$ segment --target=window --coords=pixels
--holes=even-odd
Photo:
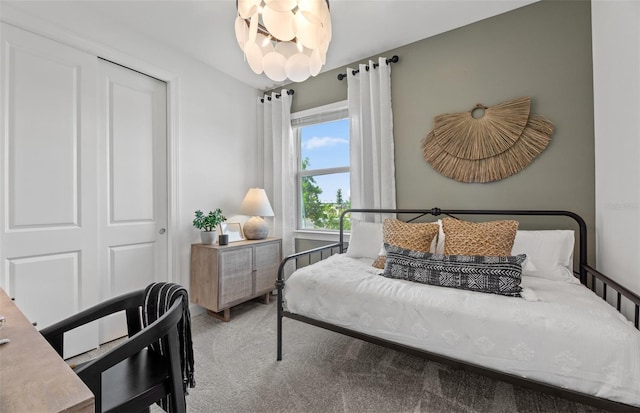
[[[297,181],[298,229],[307,230],[338,230],[340,215],[346,209],[350,208],[350,132],[347,101],[292,114],[292,126],[297,145]],[[349,230],[349,221],[345,221],[345,227]]]

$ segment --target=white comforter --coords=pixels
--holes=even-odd
[[[427,285],[406,281],[386,278],[377,274],[369,261],[335,255],[327,259],[294,272],[286,282],[284,299],[288,311],[400,343],[487,367],[628,404],[640,406],[640,333],[617,311],[581,284],[524,276],[521,284],[535,293],[536,301]]]

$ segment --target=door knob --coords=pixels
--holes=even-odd
[[[161,235],[165,233],[166,231],[166,229],[165,228],[161,228],[159,231],[159,235],[160,233]]]

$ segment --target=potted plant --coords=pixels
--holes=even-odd
[[[213,244],[216,237],[216,230],[219,224],[226,221],[226,217],[222,214],[221,208],[217,208],[215,211],[211,211],[206,215],[200,210],[195,211],[195,217],[193,221],[193,226],[196,228],[201,230],[201,238],[202,244]]]

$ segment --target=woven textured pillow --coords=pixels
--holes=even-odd
[[[519,222],[514,220],[494,221],[477,223],[450,218],[443,218],[442,223],[445,236],[444,254],[449,255],[505,256],[510,256],[518,227]]]
[[[410,250],[428,252],[431,246],[432,241],[438,235],[439,227],[437,223],[408,223],[395,219],[388,218],[383,221],[383,237],[384,243],[401,247]],[[385,256],[380,255],[374,262],[372,266],[382,269],[385,265]]]
[[[408,250],[396,246],[385,244],[387,255],[385,268],[382,275],[388,278],[400,279],[432,285],[510,296],[520,296],[521,288],[522,263],[526,259],[526,255],[510,256],[492,256],[442,255]]]

